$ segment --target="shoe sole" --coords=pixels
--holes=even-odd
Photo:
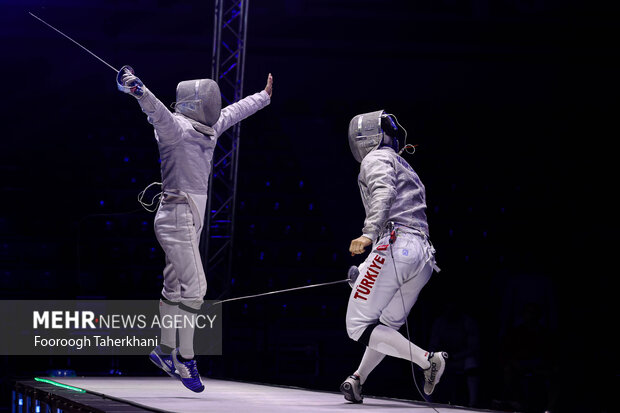
[[[356,400],[353,391],[351,384],[345,381],[341,384],[340,388],[340,392],[344,395],[345,399],[350,402],[359,404],[363,403],[363,399],[361,400]]]
[[[203,392],[205,390],[205,386],[204,385],[200,388],[196,389],[194,389],[190,387],[183,382],[183,380],[181,380],[181,381],[185,388],[186,388],[192,391],[192,392],[199,393]]]

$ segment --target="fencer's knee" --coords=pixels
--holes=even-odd
[[[166,288],[166,280],[164,280],[164,287],[161,291],[161,297],[164,301],[177,303],[177,305],[180,301],[180,291],[175,291],[171,289]]]
[[[361,333],[358,334],[356,330],[357,329],[352,328],[347,325],[347,333],[349,337],[350,338],[355,341],[357,341]]]
[[[204,300],[200,299],[196,299],[188,300],[182,299],[178,307],[188,312],[191,312],[195,313],[199,312],[203,304]]]
[[[162,295],[160,298],[160,306],[163,305],[173,306],[177,306],[181,303],[177,300],[171,300],[162,294]]]
[[[366,325],[361,323],[357,320],[350,318],[346,318],[346,324],[347,334],[352,340],[357,341],[365,329]]]
[[[379,320],[380,323],[390,328],[395,330],[399,330],[405,322],[404,319],[400,319],[396,320],[392,318],[388,317],[383,317],[382,315]]]
[[[368,324],[368,323],[355,322],[355,320],[347,319],[347,332],[350,338],[363,344],[367,346],[369,345],[370,337],[372,333],[376,326],[383,323],[378,321],[373,323]]]

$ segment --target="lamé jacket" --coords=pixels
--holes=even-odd
[[[390,147],[385,146],[372,151],[362,159],[358,180],[361,196],[366,213],[362,234],[375,242],[384,231],[388,222],[392,221],[398,225],[407,227],[420,232],[428,238],[429,232],[426,214],[426,201],[425,188],[417,174],[409,164]]]
[[[200,217],[196,217],[201,224],[204,220],[204,216],[208,191],[208,183],[214,150],[218,137],[230,127],[270,104],[270,97],[265,90],[247,97],[222,109],[219,119],[211,128],[215,131],[213,136],[206,135],[194,129],[189,119],[178,113],[173,113],[144,86],[144,94],[138,100],[143,112],[148,116],[148,120],[154,127],[160,155],[163,192],[187,195],[190,199],[194,211],[199,212]]]

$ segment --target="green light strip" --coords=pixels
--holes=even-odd
[[[81,393],[86,393],[86,391],[77,387],[72,386],[56,382],[51,380],[35,377],[34,380],[40,382],[51,384],[55,386],[75,391]]]

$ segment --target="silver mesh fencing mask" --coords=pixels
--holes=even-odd
[[[177,86],[176,93],[176,102],[174,107],[175,111],[187,117],[210,127],[214,125],[220,117],[221,107],[221,94],[218,86],[216,82],[210,79],[199,79],[197,80],[189,80],[180,82]]]
[[[350,121],[348,133],[348,138],[351,151],[355,159],[360,163],[366,155],[379,147],[383,140],[383,130],[381,126],[381,118],[384,113],[383,109],[378,111],[372,112],[357,115]]]

